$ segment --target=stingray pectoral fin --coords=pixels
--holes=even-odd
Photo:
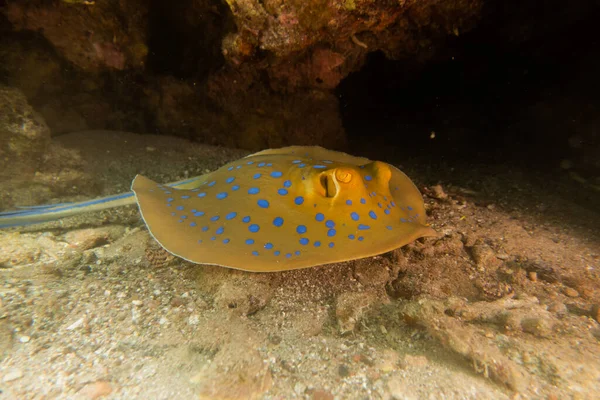
[[[169,199],[174,198],[182,193],[186,193],[190,191],[173,188],[160,184],[138,174],[133,180],[131,188],[135,195],[141,215],[151,235],[165,250],[177,256],[192,262],[203,263],[202,248],[193,245],[198,241],[193,239],[193,233],[189,233],[189,221],[187,216],[174,218],[171,213],[175,213],[177,206],[170,204]],[[178,210],[176,214],[181,214]]]

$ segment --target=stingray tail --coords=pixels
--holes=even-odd
[[[23,226],[41,223],[60,219],[66,217],[83,213],[97,211],[127,205],[135,204],[136,200],[133,192],[128,192],[122,194],[109,196],[81,202],[67,203],[21,207],[12,211],[0,212],[0,229],[5,228]],[[166,185],[176,188],[183,189],[189,189],[198,187],[204,176],[198,176],[170,183]]]
[[[78,214],[89,212],[102,210],[126,205],[135,204],[135,198],[132,192],[120,194],[81,202],[55,204],[39,206],[21,207],[17,210],[4,212],[0,212],[0,228],[23,226],[51,221]]]

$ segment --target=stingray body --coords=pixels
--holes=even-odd
[[[436,235],[426,224],[423,200],[418,190],[406,175],[391,165],[317,147],[294,147],[263,151],[228,164],[211,173],[180,183],[163,185],[139,175],[133,181],[132,188],[143,218],[152,236],[168,251],[177,256],[196,263],[217,265],[249,271],[264,272],[296,269],[372,256],[398,248],[420,237]],[[134,202],[132,197],[123,197],[118,205]],[[27,211],[43,214],[46,209]],[[9,219],[13,213],[0,218]]]

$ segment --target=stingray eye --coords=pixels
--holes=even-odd
[[[335,176],[338,181],[344,183],[349,183],[352,179],[352,174],[348,171],[347,170],[337,169],[335,173]]]
[[[323,187],[325,194],[326,197],[335,197],[335,194],[336,196],[338,190],[336,184],[335,179],[331,173],[323,173],[320,177],[320,182],[322,187]]]

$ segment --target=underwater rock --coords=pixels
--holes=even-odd
[[[335,314],[336,316],[340,333],[343,334],[353,331],[363,315],[373,304],[377,302],[377,294],[373,291],[366,291],[357,293],[353,292],[347,292],[343,293],[337,298]]]
[[[97,1],[90,4],[63,1],[59,2],[46,2],[42,4],[21,1],[8,3],[4,14],[17,30],[27,30],[38,31],[70,62],[85,70],[95,72],[107,69],[122,70],[128,68],[143,68],[148,51],[147,42],[147,10],[146,3],[142,1],[115,2],[109,1]]]
[[[0,179],[10,179],[16,176],[25,179],[33,174],[42,162],[42,156],[50,143],[50,131],[42,117],[31,107],[23,93],[19,90],[0,85]]]

